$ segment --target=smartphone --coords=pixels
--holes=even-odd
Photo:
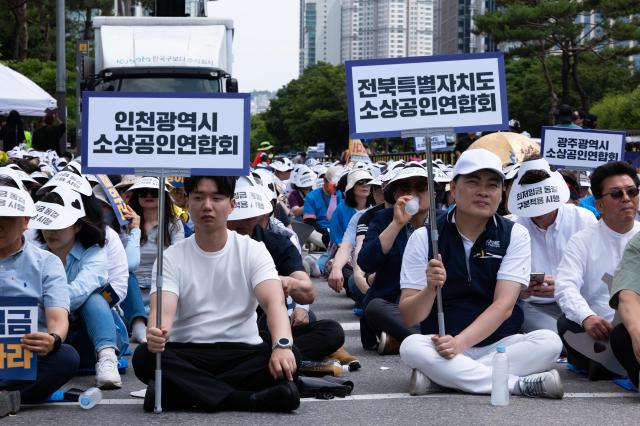
[[[539,285],[544,283],[545,272],[535,272],[530,274],[530,281],[531,281]]]

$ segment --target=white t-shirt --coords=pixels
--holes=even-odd
[[[109,261],[108,268],[108,282],[119,297],[121,302],[126,298],[128,287],[128,279],[129,275],[128,266],[128,262],[125,250],[118,234],[110,227],[106,226],[105,247]]]
[[[613,277],[616,268],[623,254],[624,249],[629,241],[640,229],[640,223],[635,221],[633,229],[624,234],[619,234],[607,226],[602,220],[592,226],[577,233],[570,239],[566,247],[564,255],[559,265],[556,280],[555,299],[563,312],[569,320],[581,325],[588,316],[597,315],[602,317],[609,321],[613,320],[615,311],[609,305],[610,294],[609,287],[602,277]]]
[[[412,233],[408,241],[403,255],[400,282],[400,287],[421,290],[426,286],[426,273],[431,244],[426,227],[421,227]],[[497,280],[507,280],[517,282],[525,288],[529,286],[530,264],[530,238],[526,229],[521,225],[515,223],[512,228],[510,242],[497,274]],[[474,242],[461,235],[464,248],[468,271],[470,254]]]
[[[227,342],[253,344],[261,343],[256,321],[256,309],[258,304],[254,291],[256,286],[266,280],[279,279],[273,260],[263,243],[227,230],[227,243],[222,250],[215,252],[205,252],[197,244],[194,235],[171,246],[164,252],[163,275],[163,290],[171,292],[178,296],[177,308],[169,341],[174,342],[206,343]],[[156,292],[156,269],[154,266],[152,278],[152,293]]]
[[[589,210],[570,204],[564,204],[559,208],[555,222],[545,230],[538,227],[531,218],[520,217],[515,220],[527,229],[531,238],[531,264],[532,272],[543,272],[556,278],[558,266],[562,259],[567,243],[574,234],[597,223],[595,216]],[[554,298],[548,298],[532,296],[525,301],[537,303],[555,303]]]

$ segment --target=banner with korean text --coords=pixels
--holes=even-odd
[[[350,61],[345,62],[349,116],[350,137],[355,138],[369,138],[399,136],[403,130],[435,128],[453,128],[457,132],[499,130],[508,128],[508,114],[503,54],[499,52],[488,53]]]
[[[625,132],[617,131],[602,131],[555,127],[542,127],[541,152],[550,165],[583,170],[592,170],[608,162],[624,160],[625,148]]]
[[[38,300],[33,297],[0,297],[0,380],[35,380],[37,375],[37,355],[22,347],[21,340],[26,334],[38,331]]]
[[[228,93],[212,94],[83,92],[83,123],[82,160],[83,172],[100,174],[133,174],[135,169],[189,169],[191,175],[227,175],[240,176],[249,174],[250,94]]]

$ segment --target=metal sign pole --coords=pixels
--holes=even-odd
[[[429,219],[431,239],[431,250],[434,260],[438,258],[439,251],[438,248],[438,233],[436,219],[436,212],[433,170],[432,150],[431,137],[438,135],[452,133],[454,129],[446,128],[434,128],[432,129],[423,129],[404,131],[402,133],[402,138],[415,137],[425,137],[426,156],[427,161],[428,183],[428,188],[430,203]],[[441,288],[438,288],[436,293],[437,313],[439,336],[445,336],[445,325],[443,309]]]

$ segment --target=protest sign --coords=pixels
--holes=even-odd
[[[446,135],[441,135],[431,136],[431,147],[433,150],[446,149],[447,145]],[[415,149],[416,152],[426,152],[425,138],[423,137],[414,137]]]
[[[351,61],[345,62],[349,113],[350,136],[354,138],[367,138],[399,136],[403,130],[441,127],[454,129],[458,132],[508,129],[508,116],[503,54],[499,52],[486,53],[423,57],[414,57]]]
[[[323,156],[325,155],[325,142],[319,142],[316,147],[316,152]]]
[[[20,340],[26,334],[38,331],[38,302],[36,298],[30,297],[0,297],[0,380],[35,380],[37,375],[37,356],[30,351],[22,347]]]
[[[625,151],[625,132],[615,131],[602,131],[552,127],[543,127],[542,132],[541,152],[546,160],[553,166],[585,170],[592,170],[608,162],[623,160]]]
[[[118,191],[113,185],[108,176],[104,175],[95,175],[99,183],[104,191],[117,219],[120,226],[125,226],[130,222],[125,218],[125,214],[127,211],[126,204],[120,195]]]
[[[249,94],[230,93],[208,94],[83,92],[83,127],[82,165],[84,173],[133,174],[136,169],[188,169],[191,175],[229,175],[240,176],[249,174]]]
[[[349,139],[349,161],[356,162],[360,162],[371,163],[371,160],[369,156],[366,151],[366,149],[360,140],[356,139]]]

